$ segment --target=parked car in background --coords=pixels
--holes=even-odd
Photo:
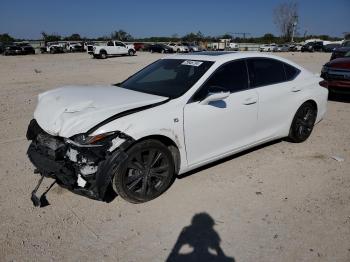
[[[319,41],[317,42],[309,42],[302,46],[301,48],[301,52],[310,52],[319,51],[323,51],[323,42]]]
[[[92,55],[93,53],[93,46],[95,45],[94,42],[85,42],[84,45],[84,49],[85,49],[87,53]]]
[[[134,47],[136,51],[144,51],[145,45],[144,43],[136,42],[135,44],[134,42]]]
[[[1,55],[4,51],[4,45],[1,41],[0,43],[0,53]]]
[[[167,44],[167,46],[169,46],[173,51],[174,52],[181,53],[185,52],[189,52],[189,48],[188,47],[181,44],[171,43]]]
[[[345,57],[333,59],[324,65],[321,72],[321,77],[325,80],[321,84],[326,87],[331,91],[337,93],[346,93],[350,94],[350,50]]]
[[[200,50],[199,46],[192,43],[182,43],[182,45],[188,48],[188,52],[196,52],[200,51]]]
[[[122,55],[127,55],[131,56],[135,55],[136,51],[133,44],[126,44],[120,41],[110,40],[112,41],[108,41],[106,45],[97,45],[93,47],[93,57],[96,58],[100,58],[105,59],[109,56]]]
[[[35,54],[35,49],[28,43],[20,43],[16,44],[20,47],[21,47],[22,51],[22,54]]]
[[[170,46],[163,44],[152,44],[154,45],[150,45],[149,50],[152,53],[156,52],[157,53],[172,53],[174,52],[171,46]]]
[[[344,57],[346,53],[350,51],[350,40],[347,40],[343,42],[340,47],[334,49],[331,56],[331,60],[342,57]]]
[[[18,44],[13,44],[5,46],[4,47],[3,55],[22,55],[35,54],[35,50],[32,46],[27,43],[16,43]]]
[[[23,54],[23,50],[20,46],[16,45],[8,45],[6,46],[5,46],[4,50],[3,55],[7,56],[12,55],[19,55]]]
[[[289,45],[289,51],[294,52],[301,51],[302,45],[303,44],[293,43]]]
[[[323,51],[326,52],[333,52],[335,48],[337,48],[341,46],[341,44],[327,44],[323,46]]]
[[[68,42],[66,46],[67,51],[72,52],[82,52],[84,51],[84,47],[82,43],[78,42]]]
[[[40,52],[43,53],[49,53],[53,54],[60,53],[64,53],[65,51],[66,44],[57,42],[47,42],[45,47],[40,48]]]
[[[226,157],[277,139],[286,138],[291,142],[298,143],[305,141],[311,134],[316,123],[322,120],[326,112],[328,90],[319,85],[320,78],[289,60],[270,55],[238,52],[205,52],[200,55],[173,55],[154,62],[116,86],[69,86],[47,91],[39,95],[33,119],[28,126],[27,139],[31,141],[27,153],[36,170],[40,175],[55,179],[57,184],[76,193],[97,200],[105,200],[107,189],[112,189],[122,198],[133,203],[141,203],[157,198],[170,187],[176,176]]]
[[[265,44],[261,46],[260,45],[259,51],[262,52],[274,52],[276,50],[277,46],[276,44]]]
[[[278,45],[274,50],[274,52],[288,52],[290,48],[290,46],[286,44],[281,44],[283,45]]]
[[[239,45],[236,43],[229,43],[229,46],[228,46],[230,50],[234,51],[238,51],[239,49]]]

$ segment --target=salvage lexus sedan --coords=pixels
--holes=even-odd
[[[174,180],[175,176],[222,158],[275,139],[284,138],[297,143],[305,141],[310,135],[315,124],[322,119],[326,111],[328,90],[319,85],[321,79],[294,63],[279,57],[257,53],[215,52],[205,52],[192,54],[173,55],[158,60],[115,86],[69,86],[45,92],[39,95],[37,106],[27,132],[27,138],[32,141],[28,150],[28,156],[42,177],[51,177],[60,185],[76,193],[98,200],[105,200],[107,188],[111,185],[117,194],[129,202],[138,203],[149,201],[163,194]]]

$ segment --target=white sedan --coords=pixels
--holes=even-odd
[[[138,203],[152,200],[166,191],[178,175],[225,157],[276,139],[284,138],[297,143],[305,141],[310,135],[315,124],[323,118],[326,112],[328,90],[318,84],[321,79],[293,62],[272,55],[256,53],[214,52],[204,52],[193,54],[173,55],[161,59],[151,64],[116,86],[70,86],[48,91],[39,95],[38,103],[27,133],[27,138],[32,141],[28,150],[28,156],[42,176],[54,178],[58,184],[72,191],[94,199],[103,200],[110,185],[123,198],[132,203]]]

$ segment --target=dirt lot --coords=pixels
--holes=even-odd
[[[33,175],[33,168],[26,156],[27,143],[25,136],[27,126],[32,117],[36,102],[36,94],[65,84],[104,84],[115,83],[124,79],[132,73],[160,57],[161,55],[141,53],[134,57],[118,57],[105,60],[93,60],[86,54],[37,55],[18,57],[0,57],[0,118],[1,122],[0,137],[0,261],[165,261],[169,256],[175,261],[189,261],[191,251],[201,255],[203,261],[336,261],[350,261],[350,104],[339,99],[329,102],[327,117],[316,127],[308,142],[297,144],[280,141],[225,160],[195,171],[176,181],[163,196],[146,204],[136,205],[130,204],[117,197],[112,203],[97,202],[71,193],[56,186],[47,195],[51,205],[41,209],[33,207],[29,196],[38,179],[38,175]],[[329,58],[329,54],[297,54],[281,54],[317,73]],[[330,158],[335,155],[345,160],[340,162]],[[215,259],[216,251],[225,253]]]

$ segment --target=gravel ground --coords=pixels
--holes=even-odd
[[[33,174],[33,167],[25,155],[28,143],[25,138],[26,127],[32,118],[38,93],[67,84],[106,84],[118,82],[162,55],[141,53],[133,57],[117,57],[104,60],[95,60],[84,54],[37,55],[17,57],[0,57],[0,118],[1,122],[0,137],[0,261],[165,261],[169,256],[172,261],[192,261],[193,254],[198,254],[203,261],[350,261],[350,116],[350,104],[339,97],[329,102],[326,118],[317,125],[312,135],[305,143],[296,144],[280,141],[229,158],[188,174],[175,182],[165,194],[156,200],[140,205],[130,204],[117,197],[110,203],[97,202],[71,193],[56,186],[46,195],[51,205],[44,208],[33,208],[29,195],[39,177]],[[329,58],[329,54],[319,53],[287,53],[282,55],[317,73]],[[345,161],[337,162],[332,156],[342,157]],[[49,185],[51,181],[47,180],[45,186]]]

